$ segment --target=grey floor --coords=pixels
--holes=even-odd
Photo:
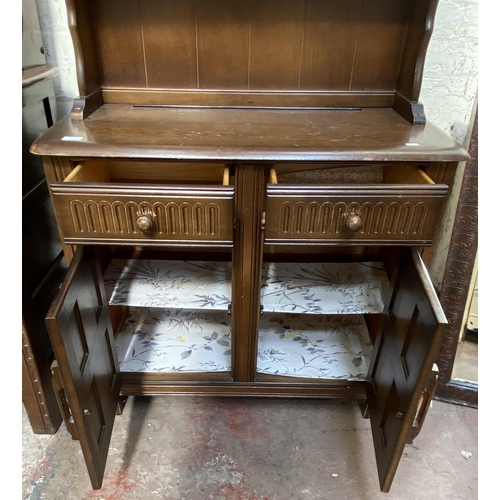
[[[391,490],[388,494],[380,493],[369,424],[362,416],[357,403],[319,400],[165,397],[129,398],[123,414],[116,418],[103,487],[97,491],[92,490],[78,442],[72,441],[64,426],[53,436],[33,435],[23,408],[23,452],[22,499],[73,500],[95,499],[108,500],[150,499],[221,500],[293,500],[297,499],[368,500],[440,500],[455,499],[472,500],[478,498],[478,410],[434,401],[422,431],[413,444],[406,446]]]

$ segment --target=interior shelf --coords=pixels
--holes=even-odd
[[[262,316],[259,333],[257,372],[261,373],[294,377],[353,380],[365,380],[369,366],[372,348],[366,324],[362,315],[328,315],[278,314],[266,313]]]
[[[383,295],[389,285],[389,281],[385,270],[382,264],[377,262],[370,262],[356,263],[309,263],[305,264],[291,263],[264,263],[261,297],[261,303],[264,311],[273,312],[290,312],[308,314],[352,314],[379,313],[383,312]]]
[[[377,262],[349,263],[264,263],[261,301],[263,308],[259,331],[257,373],[307,378],[362,380],[366,378],[372,347],[363,315],[382,313],[384,292],[389,283],[383,264]],[[116,340],[120,369],[124,372],[229,372],[231,368],[231,321],[226,312],[231,299],[231,263],[223,262],[114,259],[105,274],[104,279],[110,305],[129,305],[129,313]]]
[[[231,334],[230,321],[226,312],[159,308],[130,308],[122,330],[118,336],[116,342],[120,371],[125,372],[229,372],[231,368]]]
[[[208,262],[204,261],[194,262],[161,260],[121,259],[113,259],[104,276],[105,286],[110,305],[122,305],[140,307],[156,307],[217,310],[227,310],[231,300],[231,262]]]

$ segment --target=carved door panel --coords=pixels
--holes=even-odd
[[[406,443],[410,442],[416,434],[414,428],[422,426],[422,404],[426,405],[431,401],[429,382],[444,329],[447,322],[420,254],[413,248],[404,248],[399,263],[392,276],[390,293],[384,313],[384,322],[381,334],[377,338],[368,375],[368,404],[381,490],[385,493],[389,490]]]
[[[120,385],[119,369],[115,349],[113,334],[101,271],[89,247],[80,247],[75,255],[62,286],[47,315],[46,321],[55,353],[63,386],[56,386],[60,407],[66,410],[65,418],[69,424],[68,429],[80,442],[93,488],[97,490],[101,487],[118,400]]]

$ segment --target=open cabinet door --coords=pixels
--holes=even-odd
[[[92,258],[91,248],[80,247],[74,257],[62,286],[47,315],[46,321],[53,346],[63,387],[57,388],[60,407],[66,408],[71,424],[71,432],[80,442],[93,488],[98,490],[101,486],[120,390],[118,363],[115,351],[114,339],[101,271],[98,262]]]
[[[415,434],[412,428],[416,425],[421,426],[422,405],[430,402],[428,383],[432,375],[433,366],[447,321],[424,264],[418,252],[413,248],[404,248],[398,265],[392,274],[390,295],[385,307],[383,329],[376,342],[368,375],[368,404],[381,490],[385,493],[389,490],[406,443],[411,442]]]

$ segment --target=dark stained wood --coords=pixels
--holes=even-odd
[[[198,379],[197,381],[173,381],[155,374],[122,373],[122,394],[130,396],[151,395],[181,394],[213,396],[276,397],[291,397],[361,400],[366,399],[366,384],[362,382],[335,381],[328,383],[320,381],[313,381],[309,383],[272,380],[268,377],[258,374],[254,382],[241,382],[236,384],[231,381],[206,381]]]
[[[53,389],[52,390],[50,371],[47,369],[50,359],[42,359],[42,363],[37,363],[37,356],[40,353],[33,349],[30,337],[28,336],[23,320],[22,339],[22,401],[32,429],[33,433],[38,434],[52,434],[56,433],[62,421]]]
[[[101,487],[118,400],[120,385],[120,377],[112,329],[102,276],[91,256],[90,247],[86,251],[82,248],[76,253],[61,289],[47,314],[47,324],[64,386],[64,391],[85,459],[92,485],[96,490]]]
[[[53,202],[57,212],[60,230],[65,244],[90,243],[132,245],[137,244],[151,246],[162,244],[193,246],[199,245],[231,247],[233,239],[233,210],[234,188],[230,186],[208,187],[202,186],[175,186],[123,184],[115,183],[66,182],[52,184]],[[143,217],[148,218],[148,228],[143,223]]]
[[[60,121],[32,146],[31,151],[36,154],[49,155],[145,158],[180,160],[265,161],[269,162],[286,161],[459,161],[468,158],[468,153],[448,135],[430,123],[420,127],[413,127],[392,109],[365,109],[361,111],[313,110],[194,109],[136,108],[126,105],[104,105],[85,120],[77,122],[67,118]]]
[[[411,14],[409,26],[407,31],[405,45],[397,85],[397,89],[400,96],[413,103],[417,102],[419,98],[421,87],[424,67],[425,57],[434,25],[434,19],[438,3],[438,0],[415,0]]]
[[[332,108],[391,107],[394,102],[395,94],[391,91],[361,92],[354,94],[347,91],[307,91],[285,92],[277,90],[258,91],[254,90],[201,90],[194,92],[189,90],[137,89],[103,89],[103,99],[106,104],[129,104],[159,106],[180,106],[258,108]]]
[[[349,90],[366,90],[395,89],[401,62],[411,3],[397,0],[364,1],[357,28],[357,33],[352,74]]]
[[[51,364],[52,380],[53,387],[56,395],[59,408],[64,420],[66,429],[71,435],[73,440],[78,440],[78,435],[74,420],[68,402],[64,386],[64,383],[58,363],[55,359]]]
[[[250,37],[249,89],[300,89],[300,81],[301,61],[304,33],[305,0],[291,0],[284,3],[277,0],[258,0],[253,3],[251,16]]]
[[[450,379],[450,381],[442,385],[438,385],[434,398],[439,401],[474,408],[478,408],[478,384],[466,382]],[[451,354],[455,356],[456,352]]]
[[[140,2],[145,60],[145,69],[147,73],[147,87],[154,89],[195,89],[199,87],[198,74],[197,38],[195,0],[187,0],[182,2],[144,1]]]
[[[73,165],[67,158],[61,157],[46,157],[42,157],[45,176],[46,180],[49,185],[54,182],[62,182],[72,170]],[[75,249],[70,245],[64,244],[60,224],[58,221],[58,217],[56,217],[56,222],[60,239],[66,262],[69,265],[73,257]],[[49,190],[51,199],[53,200],[52,190]]]
[[[419,435],[424,421],[433,399],[437,385],[437,381],[439,372],[437,365],[434,364],[428,379],[426,387],[421,396],[415,417],[406,442],[409,444],[413,443],[414,439]]]
[[[263,166],[250,166],[236,171],[235,186],[237,194],[235,198],[235,239],[233,255],[232,282],[232,308],[231,312],[232,324],[232,372],[235,382],[252,382],[255,378],[259,319],[260,315],[260,287],[262,270],[262,247],[264,239],[264,200],[265,172]]]
[[[73,43],[75,54],[77,79],[80,96],[88,96],[101,87],[101,81],[99,63],[94,34],[92,30],[92,15],[90,2],[83,0],[66,0],[66,4],[68,19],[68,23]]]
[[[237,3],[230,0],[218,0],[216,9],[212,2],[207,2],[200,0],[196,2],[196,32],[197,42],[198,88],[208,89],[213,88],[247,89],[249,85],[249,24],[247,10],[251,8],[247,2]]]
[[[169,2],[134,0],[100,2],[96,0],[67,0],[70,23],[77,58],[78,76],[81,95],[87,96],[99,88],[117,91],[106,102],[142,102],[172,104],[171,98],[179,95],[155,92],[140,93],[141,89],[182,90],[182,99],[190,106],[199,102],[198,89],[232,92],[246,89],[256,91],[247,101],[260,100],[260,91],[275,91],[280,94],[272,96],[275,105],[285,105],[290,98],[282,90],[298,92],[303,90],[345,92],[350,96],[331,105],[352,106],[360,91],[396,93],[413,103],[418,101],[423,63],[435,13],[436,0],[382,0],[378,2],[331,0],[295,0],[287,2],[276,0],[257,0],[251,3],[214,0],[209,3],[198,0],[173,0]],[[235,101],[222,94],[226,105],[234,105]],[[379,106],[377,100],[368,99],[365,104]],[[423,113],[421,109],[416,120],[422,119]]]
[[[413,102],[408,99],[397,93],[394,99],[394,109],[412,125],[425,125],[426,119],[422,103],[417,102]]]
[[[322,0],[314,2],[305,2],[305,27],[302,54],[302,62],[300,70],[299,89],[339,89],[348,90],[351,82],[352,68],[356,47],[354,43],[359,32],[355,21],[359,16],[362,2],[358,0],[348,2],[340,1]]]
[[[48,187],[44,175],[42,158],[29,154],[29,148],[32,142],[57,120],[53,79],[58,72],[56,68],[44,64],[23,71],[22,88],[22,267],[22,400],[33,432],[37,434],[52,434],[56,432],[62,420],[52,386],[50,367],[54,354],[45,325],[45,315],[56,292],[65,270],[65,265]]]
[[[104,2],[93,2],[93,14],[95,25],[95,34],[99,59],[102,82],[102,86],[139,87],[148,87],[146,60],[144,54],[142,25],[136,21],[141,18],[141,3],[136,0],[108,0]]]
[[[311,246],[307,245],[293,246],[281,246],[275,247],[271,245],[264,244],[264,262],[359,262],[382,261],[381,252],[385,248],[372,245],[366,246],[339,246],[335,244],[328,246]]]
[[[381,490],[386,493],[389,489],[405,446],[412,434],[412,427],[419,408],[420,400],[427,390],[429,376],[438,351],[444,329],[447,322],[419,253],[414,249],[403,249],[398,269],[393,274],[391,282],[391,300],[385,303],[384,314],[384,326],[375,344],[368,376],[367,396]]]
[[[277,184],[267,186],[267,199],[269,214],[269,224],[266,234],[266,243],[273,245],[287,245],[308,244],[312,245],[329,244],[335,241],[339,241],[346,245],[373,244],[399,244],[430,245],[439,223],[448,189],[446,185],[399,184],[351,186],[317,186],[283,185]],[[353,229],[348,226],[349,218],[353,215],[359,219],[359,224]]]
[[[73,106],[70,115],[73,120],[83,120],[89,116],[97,109],[103,104],[103,100],[102,91],[100,87],[87,96],[79,98],[75,98],[73,102]]]

